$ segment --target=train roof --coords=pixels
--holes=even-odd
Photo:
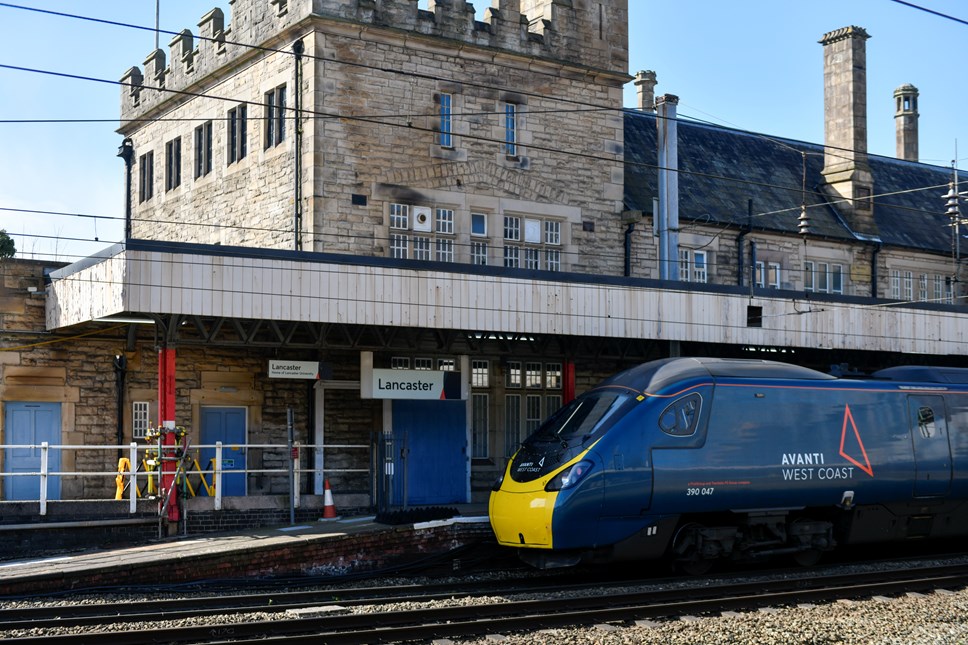
[[[645,392],[657,392],[672,383],[692,378],[739,378],[762,379],[807,380],[836,380],[836,377],[808,368],[775,361],[755,359],[726,359],[698,357],[662,359],[646,363],[616,375],[602,383],[602,386],[619,385]]]
[[[870,378],[884,380],[933,383],[968,384],[968,368],[920,366],[898,366],[880,370],[872,374]]]

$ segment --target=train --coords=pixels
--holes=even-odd
[[[968,368],[904,366],[883,369],[863,378],[840,378],[805,367],[768,360],[679,357],[648,362],[615,375],[564,405],[523,442],[491,489],[488,505],[489,521],[499,544],[516,549],[522,561],[541,569],[633,560],[666,559],[680,571],[700,575],[718,562],[788,557],[803,565],[812,565],[837,546],[968,535]]]

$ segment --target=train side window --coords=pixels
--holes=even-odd
[[[662,431],[673,436],[689,436],[695,433],[697,427],[702,399],[698,393],[693,393],[674,402],[665,408],[659,418],[659,426]]]
[[[934,411],[931,407],[923,406],[918,408],[917,417],[919,430],[922,436],[926,438],[934,437],[937,433]]]

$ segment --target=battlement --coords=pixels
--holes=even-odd
[[[168,55],[161,48],[150,53],[141,67],[131,67],[122,78],[121,123],[144,115],[171,97],[171,90],[184,90],[215,71],[252,53],[251,45],[288,49],[288,43],[272,44],[272,37],[310,18],[319,30],[326,22],[346,28],[357,24],[399,33],[408,32],[439,39],[455,48],[469,45],[624,75],[628,67],[628,21],[627,0],[615,0],[601,4],[576,2],[572,0],[493,0],[482,21],[477,20],[473,4],[464,0],[428,0],[428,9],[420,9],[418,0],[231,0],[231,25],[227,26],[223,10],[215,8],[198,22],[198,40],[190,29],[181,30],[170,42]]]

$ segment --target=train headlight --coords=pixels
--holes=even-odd
[[[551,479],[545,487],[545,492],[551,492],[563,490],[573,487],[591,470],[593,463],[588,460],[582,460],[563,470]]]
[[[502,471],[495,481],[492,485],[491,490],[494,491],[499,491],[503,483],[505,476],[505,471]]]

